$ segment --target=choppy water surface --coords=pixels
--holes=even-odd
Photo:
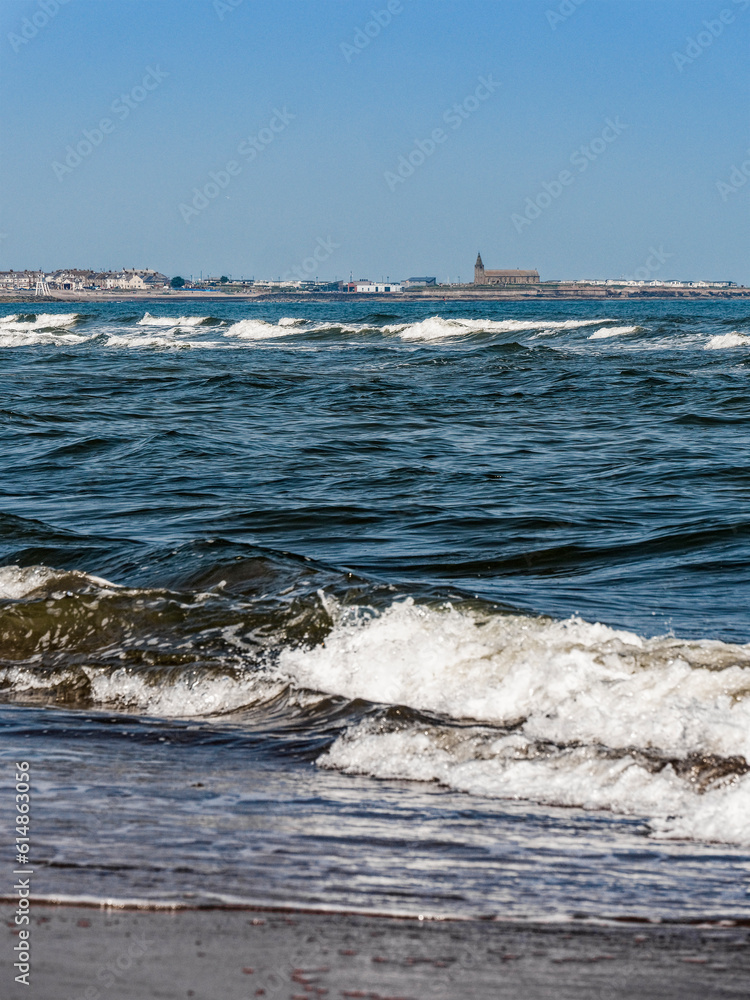
[[[222,301],[139,307],[132,303],[0,307],[2,470],[0,497],[0,683],[5,757],[26,754],[34,769],[37,893],[99,898],[224,899],[444,914],[746,916],[750,826],[750,516],[748,512],[750,309],[745,303],[398,303],[233,304]]]

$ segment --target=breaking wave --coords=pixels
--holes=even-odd
[[[0,318],[0,347],[31,346],[44,343],[58,345],[73,344],[87,341],[88,337],[75,333],[70,330],[82,317],[76,313],[61,313],[25,314],[19,313]]]
[[[652,835],[750,844],[750,647],[711,640],[688,641],[668,636],[648,638],[574,617],[564,621],[504,612],[480,602],[422,603],[405,596],[368,602],[361,585],[351,599],[336,585],[321,590],[318,570],[305,563],[296,568],[256,557],[242,570],[257,590],[249,593],[216,568],[193,590],[130,589],[78,571],[10,566],[0,569],[0,690],[4,699],[102,706],[114,711],[171,717],[195,717],[260,710],[279,698],[333,712],[329,739],[317,759],[320,766],[380,778],[436,782],[467,794],[610,811],[647,818]]]
[[[601,329],[590,335],[589,340],[603,339],[632,334],[638,332],[643,328],[636,326],[617,326]]]
[[[746,820],[750,801],[750,648],[711,641],[688,642],[668,637],[649,639],[575,618],[563,621],[420,606],[407,599],[372,617],[354,617],[349,609],[324,643],[313,649],[284,649],[278,667],[297,684],[347,697],[405,707],[437,718],[366,718],[340,737],[320,761],[320,765],[377,777],[435,781],[472,794],[645,815],[659,835],[750,843]]]
[[[245,319],[234,323],[225,331],[224,336],[245,340],[259,340],[285,336],[295,332],[296,323],[280,321],[277,325],[264,320],[256,319]]]
[[[382,328],[385,332],[397,334],[402,340],[435,340],[458,336],[464,336],[479,333],[510,333],[540,331],[552,334],[562,330],[573,330],[594,324],[601,324],[607,320],[571,320],[563,321],[541,320],[501,320],[446,318],[435,315],[417,323],[389,325]]]
[[[750,336],[736,331],[721,335],[717,335],[709,339],[705,346],[705,349],[722,349],[738,347],[746,347],[750,346]]]
[[[209,326],[220,325],[226,321],[210,316],[183,316],[178,318],[162,317],[154,317],[150,313],[146,312],[136,325],[141,326],[150,326],[174,328]]]

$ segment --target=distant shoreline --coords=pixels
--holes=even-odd
[[[610,286],[579,286],[546,288],[538,286],[532,290],[508,289],[490,291],[462,289],[435,289],[387,294],[328,292],[254,292],[188,291],[176,290],[158,293],[125,291],[57,292],[46,296],[0,292],[0,303],[21,303],[34,304],[58,302],[131,302],[141,304],[200,300],[293,302],[358,301],[382,302],[455,301],[476,302],[511,301],[660,300],[721,300],[750,298],[750,288],[704,289],[651,289]]]

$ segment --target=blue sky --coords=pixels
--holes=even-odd
[[[0,165],[0,268],[150,266],[172,275],[206,272],[271,278],[291,273],[317,250],[318,277],[435,275],[444,280],[470,280],[478,248],[487,267],[537,267],[542,278],[641,276],[728,279],[750,285],[750,0],[389,0],[316,0],[1,0],[0,59],[2,150]]]

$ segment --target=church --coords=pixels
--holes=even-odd
[[[540,282],[538,270],[486,270],[482,262],[481,253],[478,254],[474,270],[474,285],[536,284]]]

